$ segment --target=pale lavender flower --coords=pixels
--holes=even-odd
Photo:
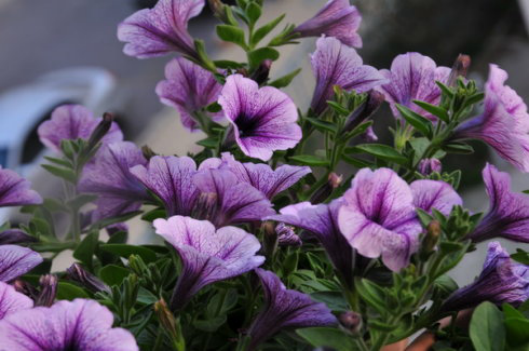
[[[94,220],[98,220],[119,215],[138,210],[140,208],[143,201],[148,199],[146,190],[140,182],[130,173],[129,169],[137,165],[146,165],[147,163],[140,149],[130,142],[117,142],[106,146],[98,155],[95,159],[95,163],[84,168],[82,177],[79,186],[79,191],[98,195],[98,199],[96,200],[97,208],[93,216]]]
[[[264,293],[264,306],[252,323],[248,331],[248,335],[250,339],[248,350],[255,350],[259,345],[273,336],[280,331],[286,328],[297,328],[321,326],[327,326],[337,324],[337,319],[324,303],[318,303],[314,301],[306,294],[293,290],[288,290],[276,275],[272,272],[261,269],[256,269],[256,272],[260,278]]]
[[[442,165],[441,161],[435,158],[430,158],[428,159],[423,159],[419,162],[418,169],[419,173],[425,176],[427,176],[433,173],[441,173],[442,169]]]
[[[437,119],[435,117],[421,108],[417,105],[413,103],[413,100],[420,100],[435,105],[439,104],[441,96],[441,91],[435,82],[438,81],[446,83],[450,74],[451,69],[447,67],[437,66],[435,62],[429,57],[416,53],[408,53],[399,55],[392,61],[391,70],[381,70],[380,73],[390,81],[376,88],[386,96],[386,101],[388,101],[395,117],[400,116],[395,104],[399,104],[405,106],[422,115],[431,119]]]
[[[235,140],[245,155],[265,161],[269,160],[275,150],[284,150],[294,147],[300,140],[302,136],[301,129],[297,123],[298,115],[296,107],[290,97],[274,87],[259,88],[258,84],[252,80],[237,74],[229,76],[221,92],[218,102],[222,106],[225,116],[232,125]]]
[[[288,206],[281,209],[279,215],[269,216],[264,219],[282,222],[306,230],[314,235],[324,248],[337,273],[343,281],[347,284],[350,289],[353,285],[353,271],[355,263],[355,255],[353,249],[341,232],[338,225],[338,216],[339,210],[343,203],[342,200],[335,200],[328,204],[323,204],[313,205],[308,202],[304,202]]]
[[[16,312],[20,310],[29,309],[33,307],[33,301],[27,296],[16,291],[14,287],[10,285],[0,281],[0,320],[12,313]]]
[[[413,194],[413,203],[416,208],[420,208],[426,212],[431,214],[433,209],[435,209],[445,215],[449,215],[453,207],[457,205],[462,205],[462,199],[456,191],[448,183],[441,181],[430,180],[424,179],[426,180],[417,180],[409,184]]]
[[[470,138],[482,140],[496,150],[501,157],[512,163],[515,167],[524,172],[529,172],[529,116],[526,105],[513,89],[504,84],[508,77],[506,72],[495,65],[490,65],[490,71],[488,80],[485,86],[484,112],[479,116],[466,121],[456,129],[453,138],[458,139]]]
[[[76,299],[72,301],[60,301],[49,307],[38,307],[31,309],[23,310],[10,314],[0,321],[0,351],[45,351],[68,350],[115,351],[135,351],[139,349],[133,336],[129,331],[119,328],[112,328],[113,320],[113,315],[107,308],[92,300]]]
[[[468,308],[474,307],[485,301],[489,301],[498,304],[507,303],[517,306],[529,299],[529,267],[512,261],[509,255],[501,246],[498,242],[490,242],[488,248],[488,254],[484,264],[482,272],[475,282],[456,291],[447,299],[443,305],[442,310],[447,311],[457,311]]]
[[[488,212],[472,233],[467,236],[474,242],[481,242],[496,237],[501,237],[515,241],[529,243],[529,195],[518,193],[514,193],[511,189],[511,182],[508,173],[498,171],[493,165],[487,164],[483,171],[483,176],[490,203]]]
[[[43,261],[42,257],[37,253],[27,248],[15,245],[0,245],[0,282],[8,282],[24,274],[25,274],[38,265]]]
[[[125,54],[139,58],[147,58],[161,56],[173,52],[177,52],[188,56],[194,58],[198,57],[194,47],[193,40],[187,29],[189,20],[199,14],[202,10],[205,4],[205,0],[159,0],[154,9],[144,9],[137,12],[127,18],[119,25],[117,34],[119,40],[126,43],[124,50]]]
[[[153,224],[156,229],[156,233],[160,235],[177,250],[183,264],[183,269],[173,293],[171,304],[173,311],[182,309],[198,291],[207,285],[243,274],[261,265],[264,261],[264,257],[255,255],[260,248],[260,244],[256,237],[236,227],[224,227],[217,230],[209,221],[200,221],[188,217],[174,216],[167,219],[156,219]]]
[[[43,200],[39,194],[35,191],[30,189],[31,183],[27,180],[21,177],[13,171],[8,169],[3,169],[0,165],[0,207],[30,205],[41,204]]]
[[[333,88],[336,85],[347,91],[355,90],[358,93],[365,93],[386,81],[383,75],[376,69],[370,66],[363,65],[363,60],[357,53],[355,49],[346,46],[336,39],[331,37],[323,37],[317,40],[317,48],[311,57],[312,69],[317,81],[311,104],[312,109],[318,114],[324,111],[327,106],[326,101],[331,99],[334,93]]]
[[[35,237],[30,235],[23,231],[19,229],[13,228],[15,229],[10,229],[0,232],[0,245],[11,244],[18,244],[35,242],[39,240]]]
[[[165,69],[166,80],[159,82],[156,88],[156,92],[162,102],[167,105],[176,108],[180,114],[182,124],[190,131],[195,131],[199,129],[199,124],[194,114],[217,100],[222,86],[215,79],[214,75],[210,72],[184,58],[176,58],[169,62]],[[213,117],[218,120],[222,116],[216,113]]]
[[[80,105],[63,105],[52,111],[51,119],[44,122],[38,127],[38,134],[42,143],[49,148],[59,153],[61,152],[61,140],[72,140],[81,139],[88,140],[92,133],[103,119],[101,118],[95,118],[90,110]],[[109,131],[102,139],[102,144],[107,144],[123,140],[123,134],[118,125],[114,121]]]
[[[343,195],[344,205],[339,209],[338,224],[347,241],[362,255],[371,258],[381,257],[384,264],[393,271],[398,271],[405,267],[409,264],[410,257],[418,248],[418,237],[422,229],[416,215],[415,207],[413,203],[413,192],[406,182],[393,171],[386,168],[381,168],[373,172],[369,169],[363,169],[358,172],[353,180],[351,188]]]
[[[323,35],[336,38],[346,45],[359,48],[362,47],[362,40],[360,36],[357,32],[360,26],[362,18],[361,15],[355,6],[351,6],[349,0],[329,0],[325,6],[312,18],[306,21],[294,29],[293,33],[297,34],[301,37],[319,37]]]

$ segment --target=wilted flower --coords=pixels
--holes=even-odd
[[[55,109],[51,115],[51,119],[43,122],[38,129],[38,134],[41,141],[44,145],[53,150],[61,153],[61,140],[72,140],[81,139],[88,140],[93,132],[102,120],[102,118],[95,118],[90,110],[80,105],[64,105]],[[110,129],[101,140],[105,144],[121,141],[123,140],[123,135],[118,125],[113,121]]]
[[[459,195],[448,183],[441,181],[430,180],[424,179],[426,180],[417,180],[411,183],[410,186],[413,196],[413,203],[416,208],[420,208],[426,212],[431,214],[433,209],[435,209],[445,215],[449,215],[453,207],[457,205],[462,205],[462,199]]]
[[[89,290],[94,293],[101,292],[105,292],[110,293],[111,291],[109,287],[102,281],[97,277],[89,272],[83,269],[81,265],[75,263],[66,270],[67,277],[72,280],[80,284]]]
[[[31,183],[27,180],[21,177],[13,171],[8,169],[3,169],[0,165],[0,207],[12,206],[29,205],[42,204],[42,197],[35,191],[30,189]]]
[[[440,102],[441,95],[441,91],[435,82],[438,81],[446,83],[450,74],[450,68],[441,66],[437,67],[435,62],[430,58],[417,53],[408,53],[399,55],[392,61],[391,70],[381,70],[380,73],[390,81],[376,88],[386,95],[386,100],[390,103],[394,116],[400,116],[395,104],[403,105],[424,116],[432,119],[436,118],[412,102],[418,100],[431,104],[436,105]]]
[[[283,223],[279,223],[275,228],[275,230],[278,236],[278,242],[279,246],[301,246],[302,242],[299,236],[295,232],[293,227],[288,226]]]
[[[16,291],[14,287],[6,283],[0,282],[0,320],[12,313],[16,312],[20,310],[29,309],[33,307],[33,301],[27,296]]]
[[[0,350],[11,351],[32,351],[37,350],[41,351],[64,350],[123,351],[135,351],[139,350],[133,335],[127,330],[119,328],[112,328],[113,320],[113,315],[107,308],[92,300],[78,299],[72,301],[61,300],[51,307],[38,307],[31,309],[23,310],[10,314],[0,321]]]
[[[0,232],[0,245],[11,244],[17,244],[35,242],[39,240],[35,237],[30,235],[23,231],[24,230],[13,228],[15,229],[10,229]]]
[[[312,69],[316,79],[316,86],[312,100],[311,107],[315,113],[319,114],[323,112],[327,106],[326,101],[331,99],[334,93],[333,88],[335,85],[340,86],[343,90],[350,91],[354,90],[358,93],[364,93],[385,82],[385,78],[380,74],[378,70],[370,66],[363,65],[363,60],[357,53],[355,49],[346,46],[336,39],[331,37],[323,37],[317,40],[317,50],[312,54],[311,59]]]
[[[58,280],[56,276],[51,274],[48,274],[41,276],[39,281],[40,287],[40,292],[35,301],[35,306],[44,306],[48,307],[52,305],[55,299],[57,294]]]
[[[338,318],[341,327],[347,331],[352,334],[357,334],[361,329],[363,323],[362,318],[360,314],[353,311],[346,311],[348,312],[341,313]]]
[[[325,6],[313,17],[295,28],[292,32],[302,37],[319,37],[323,35],[336,38],[346,45],[359,48],[362,47],[362,40],[360,36],[357,32],[360,26],[362,18],[359,12],[355,6],[351,6],[349,0],[329,0]]]
[[[485,86],[484,113],[461,124],[456,130],[453,139],[462,139],[469,138],[482,140],[498,152],[501,157],[512,163],[515,167],[524,172],[529,172],[529,116],[526,105],[513,89],[508,86],[504,85],[508,77],[507,73],[496,65],[490,65],[490,71],[488,80]]]
[[[508,173],[498,171],[494,166],[487,164],[483,171],[483,177],[490,202],[489,208],[488,212],[472,233],[467,236],[474,242],[481,242],[496,237],[501,237],[515,241],[529,243],[529,196],[524,194],[512,192]]]
[[[194,48],[193,39],[187,29],[189,20],[199,14],[202,10],[205,4],[205,0],[159,0],[154,9],[144,9],[137,12],[127,18],[119,25],[117,34],[120,41],[125,42],[124,53],[130,56],[134,56],[138,58],[147,58],[161,56],[171,52],[177,52],[197,59],[197,54]]]
[[[43,261],[42,257],[37,253],[27,248],[15,245],[0,245],[0,282],[8,282],[28,272]]]
[[[376,90],[371,90],[367,95],[366,99],[360,106],[356,108],[350,116],[349,116],[343,129],[346,133],[352,131],[357,127],[363,122],[374,114],[381,106],[385,100],[385,98],[383,94]],[[366,132],[369,138],[373,139],[373,135],[375,141],[378,139],[375,134],[371,125]]]
[[[438,159],[434,158],[430,158],[428,159],[423,159],[419,162],[418,169],[419,173],[425,176],[427,176],[433,173],[440,173],[442,170],[442,164]]]
[[[297,328],[317,326],[323,326],[336,324],[337,320],[324,303],[318,303],[314,301],[307,295],[294,290],[287,290],[278,277],[272,272],[256,268],[256,272],[260,278],[264,293],[264,306],[252,323],[248,331],[248,335],[250,339],[248,350],[254,350],[262,343],[273,336],[280,331],[286,328]]]
[[[237,74],[228,77],[218,101],[232,126],[235,140],[245,155],[265,161],[269,160],[275,150],[284,150],[294,147],[300,140],[302,136],[301,129],[297,123],[298,115],[296,107],[292,100],[286,94],[275,88],[271,87],[259,88],[258,84],[252,80]]]
[[[167,105],[174,107],[179,111],[182,123],[189,131],[195,131],[199,129],[199,122],[194,114],[217,100],[222,86],[215,79],[214,75],[210,72],[184,58],[176,58],[169,62],[165,69],[166,80],[159,82],[156,88],[156,92],[162,102]],[[222,115],[216,114],[217,119]]]
[[[443,304],[442,310],[447,311],[457,311],[468,308],[474,307],[485,301],[489,301],[497,304],[508,303],[517,306],[529,299],[529,267],[512,261],[509,255],[501,246],[498,242],[490,242],[488,248],[488,254],[482,272],[475,282],[454,292]]]
[[[171,307],[173,311],[183,308],[190,299],[201,289],[207,285],[243,274],[261,265],[264,261],[264,257],[255,255],[260,248],[260,244],[256,237],[236,227],[224,227],[217,230],[210,222],[196,220],[188,217],[174,216],[167,219],[156,219],[153,223],[157,233],[161,236],[178,251],[183,264],[183,270],[173,293]]]
[[[142,201],[148,199],[146,191],[142,184],[130,173],[129,169],[134,166],[139,165],[146,165],[147,162],[143,156],[141,151],[132,142],[118,142],[109,145],[103,149],[95,159],[95,164],[85,167],[79,186],[80,191],[88,193],[93,193],[99,196],[96,201],[97,207],[94,217],[95,220],[116,216],[130,212],[136,211],[140,208]]]

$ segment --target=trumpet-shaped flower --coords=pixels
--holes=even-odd
[[[222,108],[226,117],[232,125],[235,140],[243,152],[248,156],[266,161],[270,159],[276,150],[284,150],[294,147],[300,140],[302,136],[301,129],[297,123],[298,115],[296,107],[292,100],[285,94],[276,88],[270,87],[259,88],[256,82],[237,74],[228,77],[218,101]]]
[[[42,197],[35,191],[30,189],[31,183],[27,180],[21,177],[13,171],[8,169],[3,169],[0,165],[0,207],[42,204]]]
[[[274,273],[261,269],[256,269],[256,272],[260,278],[264,293],[264,306],[254,320],[248,332],[250,339],[249,350],[255,350],[259,345],[285,328],[297,328],[332,325],[338,323],[335,317],[324,303],[318,303],[314,301],[306,294],[293,290],[288,290]]]
[[[391,70],[380,70],[381,74],[390,81],[376,88],[384,94],[392,109],[393,113],[396,117],[400,115],[395,104],[403,105],[424,116],[432,119],[436,118],[415,104],[414,105],[413,100],[420,100],[431,104],[436,105],[440,102],[441,91],[435,82],[438,81],[446,83],[450,74],[450,68],[441,66],[437,67],[435,62],[429,57],[416,53],[408,53],[397,56],[393,61],[391,66]]]
[[[153,9],[144,9],[137,12],[127,18],[119,25],[117,34],[119,40],[126,43],[124,50],[125,54],[139,58],[147,58],[165,55],[171,52],[177,52],[191,57],[196,58],[197,54],[194,48],[193,39],[187,29],[189,20],[199,14],[202,10],[205,4],[205,0],[160,0]]]
[[[12,313],[16,312],[20,310],[29,309],[33,307],[33,301],[27,296],[16,291],[13,286],[0,281],[0,320]]]
[[[349,0],[329,0],[325,6],[312,18],[306,21],[294,29],[293,33],[297,34],[301,37],[319,37],[323,35],[336,38],[346,45],[359,48],[362,47],[362,40],[360,36],[357,32],[360,26],[362,18],[361,15],[355,6],[351,6]]]
[[[179,278],[173,294],[171,305],[173,310],[178,310],[184,307],[189,300],[201,289],[207,285],[243,274],[261,265],[264,261],[264,257],[255,255],[260,248],[260,244],[256,237],[236,227],[224,227],[217,230],[209,221],[200,221],[188,217],[174,216],[167,219],[158,219],[153,222],[157,234],[161,235],[166,241],[176,249],[183,263],[183,270]]]
[[[442,181],[426,180],[417,180],[410,184],[410,187],[412,191],[414,200],[413,201],[415,207],[423,210],[431,214],[434,208],[445,215],[449,215],[453,207],[457,205],[462,205],[462,199],[460,196],[449,184]]]
[[[214,75],[210,72],[184,58],[176,58],[169,62],[165,69],[166,80],[159,83],[156,88],[156,92],[162,102],[165,104],[176,108],[180,114],[182,124],[190,131],[198,130],[199,124],[194,114],[217,100],[222,86],[215,79]]]
[[[317,40],[317,50],[311,55],[311,63],[313,72],[316,78],[316,86],[311,105],[312,109],[318,114],[322,112],[327,106],[326,101],[331,99],[334,93],[333,87],[336,85],[347,91],[353,90],[360,94],[368,91],[385,82],[386,80],[382,74],[374,68],[367,65],[363,65],[363,60],[357,53],[355,49],[346,46],[336,39],[331,37],[323,37]]]
[[[488,254],[482,272],[475,282],[454,292],[445,302],[442,308],[445,311],[457,311],[468,308],[474,307],[485,301],[490,301],[497,304],[508,303],[517,306],[529,299],[529,267],[512,261],[509,255],[501,246],[498,242],[490,242],[488,248]]]
[[[0,282],[8,282],[28,272],[43,261],[42,257],[37,253],[27,248],[15,245],[0,245]]]
[[[526,105],[513,89],[504,84],[508,77],[506,72],[495,65],[490,65],[490,71],[488,80],[485,86],[484,112],[480,115],[461,124],[454,133],[454,138],[469,138],[482,140],[493,148],[503,158],[512,163],[515,167],[524,172],[529,172],[529,116]]]
[[[113,320],[113,315],[107,308],[92,300],[77,299],[73,301],[62,300],[49,307],[38,307],[20,311],[8,315],[0,321],[0,351],[47,351],[70,350],[113,351],[135,351],[139,349],[133,336],[129,331],[119,328],[112,328]]]

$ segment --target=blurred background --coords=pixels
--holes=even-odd
[[[200,134],[189,134],[182,129],[176,111],[161,105],[154,91],[156,84],[164,78],[164,68],[170,57],[140,60],[122,54],[123,44],[116,39],[116,25],[138,9],[152,6],[156,1],[144,0],[0,0],[0,164],[16,170],[31,179],[35,188],[45,196],[58,191],[38,165],[43,151],[36,135],[36,127],[55,107],[64,103],[83,103],[100,115],[104,110],[116,113],[128,139],[141,145],[149,144],[155,151],[168,154],[182,154],[193,149],[193,141],[201,138]],[[459,53],[470,54],[473,61],[471,77],[482,83],[486,78],[489,62],[497,63],[511,75],[508,84],[527,100],[529,96],[529,44],[527,36],[529,25],[529,0],[352,0],[364,16],[361,31],[365,46],[359,52],[367,64],[380,68],[388,68],[396,55],[410,51],[416,51],[431,57],[440,65],[450,66]],[[486,161],[491,160],[503,170],[512,171],[509,165],[497,158],[482,145],[476,144],[477,155],[470,157],[466,156],[450,158],[448,168],[464,168],[463,187],[466,207],[474,211],[486,210],[487,202],[480,173]],[[302,109],[308,106],[314,85],[308,57],[314,49],[314,39],[284,49],[281,60],[272,68],[272,79],[303,66],[304,72],[287,91]],[[325,4],[326,0],[265,0],[264,22],[286,12],[286,22],[299,23],[309,18]],[[237,58],[241,53],[235,47],[216,40],[213,36],[216,21],[206,9],[199,17],[191,21],[190,30],[194,36],[206,40],[209,54],[216,58]],[[471,255],[455,276],[459,282],[467,281],[479,272],[484,255],[482,249]],[[516,191],[529,189],[529,176],[511,171]],[[381,138],[392,117],[386,109],[376,122]]]

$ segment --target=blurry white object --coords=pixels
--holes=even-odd
[[[529,33],[529,0],[518,0],[522,14],[526,27],[527,32]]]

